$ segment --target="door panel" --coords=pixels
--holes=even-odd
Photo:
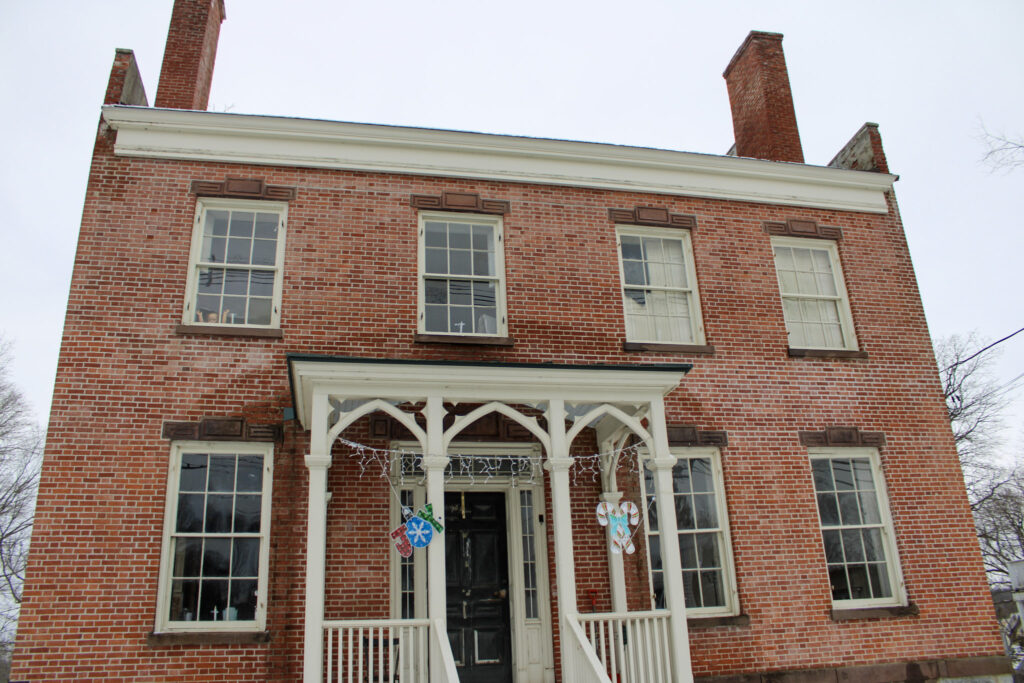
[[[462,683],[512,683],[510,614],[508,595],[509,583],[504,493],[498,492],[448,492],[445,497],[445,530],[447,585],[447,614],[449,637]]]

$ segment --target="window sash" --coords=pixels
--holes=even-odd
[[[712,448],[671,449],[678,459],[673,471],[674,492],[672,508],[677,517],[677,532],[682,553],[686,553],[687,543],[694,553],[695,567],[683,567],[684,588],[688,594],[695,595],[700,591],[702,606],[687,605],[687,614],[691,616],[726,616],[738,613],[738,605],[728,520],[719,450]],[[659,580],[663,589],[664,572],[661,563],[661,526],[655,527],[657,509],[653,489],[654,473],[645,469],[642,475],[641,486],[644,493],[644,521],[647,544],[649,579],[653,608],[659,607],[656,595]],[[678,503],[680,498],[713,497],[714,523],[700,526],[695,516],[693,528],[683,528],[678,525]],[[707,490],[694,490],[691,480],[689,492],[676,491],[678,480],[676,473],[681,464],[686,463],[688,471],[693,460],[708,460],[710,481]],[[705,598],[704,584],[707,579],[718,583],[712,588],[720,593],[723,604],[704,606]],[[714,541],[715,563],[705,564],[698,537],[712,537]],[[690,500],[690,509],[696,513],[696,501]]]
[[[867,462],[871,488],[862,488],[855,474],[851,474],[852,487],[838,487],[833,480],[831,487],[821,487],[818,475],[812,476],[812,489],[814,493],[823,553],[833,606],[837,608],[854,608],[901,605],[906,604],[905,591],[895,541],[895,536],[883,474],[880,467],[878,454],[875,449],[859,448],[811,449],[810,458],[813,473],[817,462],[828,462],[831,477],[834,461]],[[833,572],[842,570],[847,595],[854,590],[850,567],[862,574],[871,594],[866,597],[836,597],[843,593],[843,587],[833,585]],[[856,509],[861,522],[843,521],[838,494],[858,495]],[[837,497],[837,523],[826,523],[825,517],[831,515],[831,510],[822,511],[822,498],[831,495]],[[882,559],[869,558],[863,532],[877,532],[878,546],[873,549]],[[878,520],[865,522],[861,493],[868,493]],[[829,534],[839,534],[841,558],[829,557]],[[858,549],[848,554],[844,532],[856,532]],[[875,595],[875,583],[880,580],[890,595]],[[884,568],[884,575],[871,575],[871,565]]]
[[[771,240],[773,258],[790,348],[857,350],[857,344],[854,332],[852,316],[837,249],[834,243],[813,239],[785,237],[776,237]],[[810,270],[799,270],[792,256],[796,249],[810,251]],[[802,304],[812,304],[816,302],[827,303],[834,306],[834,320],[826,309],[818,309],[816,313],[806,314]],[[794,269],[782,268],[780,250],[788,250]],[[802,291],[800,274],[813,283],[815,292]],[[814,253],[827,260],[828,271],[819,269],[820,261],[816,262]],[[794,286],[786,286],[784,273],[791,276]],[[826,291],[820,291],[827,275]]]
[[[423,334],[461,336],[471,335],[501,337],[507,335],[507,314],[506,310],[503,223],[501,217],[429,212],[421,212],[419,216],[417,331]],[[427,232],[428,224],[445,223],[446,245],[428,244]],[[469,246],[451,246],[451,225],[469,226]],[[451,257],[453,252],[466,253],[468,273],[451,273]],[[429,252],[433,254],[444,253],[444,268],[436,267],[428,268]],[[484,258],[486,274],[473,273],[477,266],[476,255]],[[480,232],[474,229],[485,227],[490,231],[482,248],[479,242]]]
[[[272,444],[221,442],[174,442],[168,467],[168,484],[155,627],[155,632],[198,631],[260,631],[265,628],[268,593],[269,540],[273,449]],[[231,496],[230,531],[178,531],[180,496],[203,496],[203,516],[209,512],[209,496]],[[240,496],[259,497],[259,531],[234,531]],[[231,490],[222,489],[209,480],[212,457],[236,456]],[[183,488],[181,483],[183,462],[185,454],[205,456],[206,474],[201,488],[193,481]],[[239,480],[239,459],[243,456],[259,456],[259,490],[242,485]],[[186,619],[171,619],[172,603],[186,598],[197,609],[186,612]],[[238,618],[246,609],[248,591],[255,591],[252,618]],[[218,563],[227,562],[212,569],[206,567],[211,552],[219,554]],[[202,598],[205,590],[224,591],[212,601]],[[218,610],[217,619],[200,619],[211,606]],[[255,575],[247,565],[240,569],[236,562],[255,563]],[[239,546],[238,541],[250,543],[257,540],[258,548]],[[211,542],[224,547],[211,550],[206,545]],[[192,548],[182,548],[181,543],[192,542]],[[233,614],[235,618],[221,618],[221,614]],[[232,603],[240,594],[243,602]],[[199,563],[190,567],[183,563]],[[221,611],[220,598],[225,602]]]
[[[704,332],[689,232],[632,226],[617,226],[617,247],[623,310],[627,340],[632,342],[651,343],[704,344]],[[668,256],[648,258],[645,240],[660,240],[659,250],[668,242],[679,244],[679,259],[676,263]],[[624,238],[637,238],[640,242],[640,258],[626,258],[623,245]],[[642,282],[630,282],[626,271],[640,268]],[[629,293],[638,292],[646,299],[642,304]],[[651,277],[652,264],[661,272],[661,277]],[[682,284],[663,282],[653,284],[651,280],[674,280]]]
[[[182,322],[187,325],[206,326],[226,326],[263,329],[280,327],[280,304],[282,296],[287,216],[287,204],[276,202],[200,198],[197,202]],[[277,223],[273,264],[253,262],[254,246],[255,242],[269,242],[269,238],[259,237],[255,228],[252,235],[217,235],[215,239],[249,239],[248,262],[229,262],[227,241],[222,245],[224,261],[212,259],[203,251],[207,240],[215,238],[205,232],[209,214],[214,211],[227,212],[230,216],[236,213],[272,214],[277,216]],[[203,276],[211,271],[223,271],[218,291],[203,291]],[[244,292],[239,289],[240,280],[237,274],[231,283],[233,291],[228,291],[229,281],[227,271],[245,275]],[[269,274],[270,283],[253,280],[254,274]]]

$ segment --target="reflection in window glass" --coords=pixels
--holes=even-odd
[[[789,346],[796,348],[848,348],[841,315],[844,306],[832,261],[832,248],[798,247],[777,243],[774,247],[775,264],[782,298],[783,311],[789,337]]]
[[[189,452],[182,454],[179,472],[176,520],[171,542],[171,585],[168,619],[174,622],[215,621],[253,621],[256,615],[263,491],[263,455],[213,454]]]
[[[635,234],[621,233],[619,239],[623,286],[623,298],[627,327],[627,338],[631,341],[689,344],[704,343],[699,338],[699,321],[695,303],[696,293],[692,281],[688,239],[676,236],[660,237],[645,233]]]
[[[423,331],[435,333],[472,334],[496,335],[499,331],[499,302],[501,275],[498,271],[497,225],[457,221],[429,220],[424,222],[422,287],[423,295]]]
[[[272,322],[273,301],[276,279],[280,273],[279,252],[279,240],[282,227],[280,213],[224,209],[209,209],[204,212],[200,252],[195,263],[196,289],[192,322],[201,324],[269,326]]]
[[[673,470],[674,501],[683,577],[685,603],[688,609],[707,608],[726,608],[728,603],[724,539],[725,529],[721,526],[719,510],[719,493],[711,458],[680,456]],[[660,534],[654,492],[654,474],[645,469],[645,483],[649,549],[654,607],[665,608],[664,581],[661,553]]]
[[[812,469],[820,523],[833,600],[867,600],[893,597],[890,566],[883,543],[884,529],[870,458],[812,458]]]
[[[529,490],[520,490],[520,502],[525,593],[526,618],[538,618],[537,573],[535,543],[533,492]]]

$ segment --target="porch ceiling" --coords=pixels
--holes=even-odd
[[[532,403],[557,398],[572,402],[644,402],[667,394],[677,387],[684,374],[692,368],[691,364],[577,365],[376,359],[295,354],[288,354],[287,359],[296,416],[304,428],[309,430],[315,397],[378,398],[405,401],[420,401],[431,395],[438,395],[447,402],[484,402],[491,401]]]

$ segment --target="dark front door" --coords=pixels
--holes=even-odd
[[[512,683],[511,646],[508,591],[509,586],[506,535],[505,497],[503,493],[450,492],[445,495],[445,531],[447,587],[447,629],[462,683]]]

